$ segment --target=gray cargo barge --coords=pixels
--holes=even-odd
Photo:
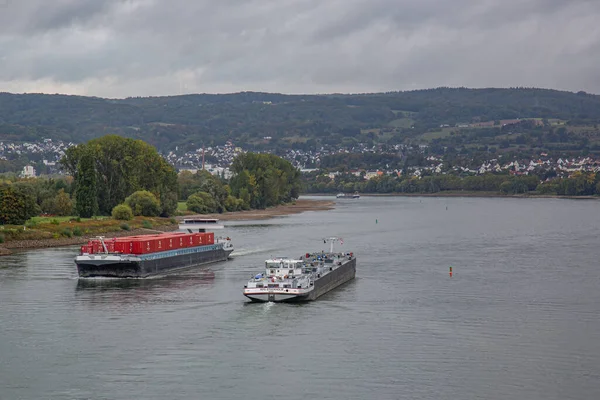
[[[243,294],[254,302],[293,302],[314,300],[341,285],[355,278],[356,268],[356,258],[353,253],[333,253],[333,243],[338,242],[343,243],[342,239],[333,237],[323,240],[331,244],[330,252],[308,253],[297,259],[290,259],[286,257],[278,257],[265,261],[265,272],[252,277],[245,286]]]

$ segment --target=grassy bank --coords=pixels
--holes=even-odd
[[[86,243],[90,237],[101,235],[108,237],[148,234],[177,230],[179,220],[184,217],[170,218],[137,217],[130,221],[120,221],[107,217],[84,219],[73,217],[36,217],[28,221],[25,226],[0,226],[0,255],[11,254],[10,250],[66,246]],[[248,220],[263,219],[311,211],[328,210],[334,208],[334,202],[327,200],[308,200],[302,199],[292,204],[282,205],[262,210],[253,210],[215,214],[199,215],[204,218],[217,218],[224,221],[231,220]]]
[[[156,230],[160,231],[177,229],[178,225],[176,219],[165,218],[137,217],[129,221],[121,221],[106,217],[83,219],[75,217],[34,217],[21,226],[15,226],[7,225],[0,227],[0,247],[7,249],[39,247],[53,247],[53,244],[62,245],[85,243],[89,237],[101,235],[114,236],[123,236],[139,232],[149,233]]]

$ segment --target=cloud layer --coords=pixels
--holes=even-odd
[[[448,86],[491,87],[531,86],[600,93],[600,1],[593,0],[169,0],[0,0],[0,91],[66,93],[112,97],[227,92],[248,90],[290,93],[371,92]]]

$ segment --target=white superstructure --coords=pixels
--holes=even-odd
[[[352,253],[333,253],[333,242],[339,242],[343,244],[343,240],[335,237],[322,239],[330,244],[330,252],[307,253],[297,259],[292,259],[285,257],[276,257],[265,260],[265,272],[253,276],[244,287],[243,294],[254,301],[265,302],[276,302],[306,300],[313,300],[342,283],[354,277],[356,260]]]

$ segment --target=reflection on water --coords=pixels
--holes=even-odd
[[[183,273],[160,277],[128,279],[94,278],[81,278],[77,280],[76,291],[76,299],[92,303],[129,303],[150,300],[159,296],[165,298],[172,294],[209,288],[214,284],[215,272],[211,269],[207,270]]]
[[[131,289],[151,290],[160,289],[175,289],[179,288],[183,289],[199,285],[208,285],[213,283],[215,278],[215,273],[211,270],[207,270],[199,273],[148,278],[116,279],[92,278],[79,278],[76,287],[77,290],[107,290],[118,289],[116,290]]]

